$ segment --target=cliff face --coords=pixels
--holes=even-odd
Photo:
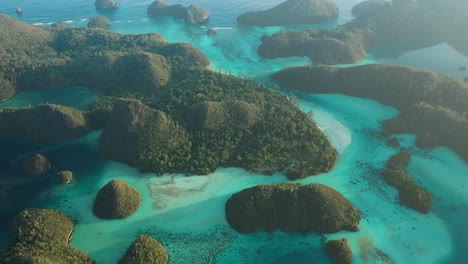
[[[338,192],[331,188],[320,184],[314,184],[304,185],[288,183],[283,184],[259,185],[244,190],[233,195],[226,203],[226,219],[233,228],[242,233],[250,233],[264,230],[271,231],[275,229],[280,229],[287,232],[309,232],[332,233],[342,230],[357,231],[361,215],[358,209],[354,207],[351,203]]]
[[[243,14],[237,18],[237,23],[252,26],[271,26],[297,24],[313,24],[328,21],[336,18],[339,12],[337,6],[329,0],[288,0],[266,11],[250,12]]]
[[[15,137],[30,141],[39,142],[53,142],[64,141],[78,138],[91,131],[91,129],[82,111],[77,110],[58,105],[46,104],[31,108],[22,108],[16,109],[8,108],[0,110],[0,136],[4,136]]]

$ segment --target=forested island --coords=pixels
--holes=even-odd
[[[77,85],[97,89],[106,96],[101,98],[88,110],[84,111],[57,105],[42,105],[20,109],[4,109],[0,111],[0,134],[40,142],[55,142],[69,140],[80,137],[93,130],[104,129],[100,151],[103,157],[123,162],[142,170],[160,174],[167,173],[207,174],[222,166],[235,166],[266,174],[285,172],[291,180],[329,171],[334,165],[337,154],[325,136],[307,115],[303,113],[283,96],[250,81],[208,70],[209,60],[199,51],[187,43],[166,43],[161,36],[155,33],[143,35],[123,35],[100,29],[84,28],[70,28],[60,23],[47,27],[31,26],[1,14],[0,19],[1,28],[0,41],[5,44],[0,50],[2,57],[0,79],[2,100],[6,100],[21,91],[39,89],[57,89]]]
[[[320,23],[336,19],[339,11],[336,5],[329,0],[286,0],[286,1],[268,10],[262,11],[244,13],[237,18],[237,22],[240,24],[252,26],[271,26],[295,24],[311,24]]]
[[[465,134],[468,129],[467,113],[468,109],[468,85],[462,81],[444,74],[397,65],[382,65],[374,64],[368,65],[342,68],[322,66],[306,66],[286,69],[274,74],[273,78],[283,85],[306,92],[321,93],[339,93],[372,99],[397,108],[401,111],[398,116],[383,123],[383,133],[387,135],[399,133],[413,133],[417,135],[416,145],[420,147],[429,148],[440,146],[446,146],[452,149],[464,159],[468,161],[468,139]]]
[[[199,24],[207,21],[210,15],[208,11],[200,6],[194,5],[187,6],[182,4],[175,4],[171,5],[162,0],[156,0],[148,7],[147,12],[148,16],[152,17],[169,16],[173,17],[176,19],[182,19],[188,24]]]
[[[313,30],[289,30],[276,33],[271,36],[264,36],[258,50],[259,54],[267,58],[272,58],[296,56],[307,56],[316,64],[354,63],[366,57],[366,50],[371,51],[376,57],[397,57],[408,51],[429,47],[446,42],[468,57],[468,33],[467,28],[468,18],[463,10],[468,10],[468,2],[464,0],[434,1],[412,0],[395,0],[386,2],[371,0],[359,4],[353,9],[353,13],[356,17],[353,21],[333,29]]]

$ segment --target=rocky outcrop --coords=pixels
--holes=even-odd
[[[97,9],[117,9],[119,7],[116,1],[112,0],[96,0],[95,3],[96,10]]]
[[[117,180],[113,180],[100,189],[96,196],[93,207],[93,214],[102,219],[120,219],[129,217],[137,211],[141,203],[141,196],[138,191],[123,181]]]
[[[348,241],[347,239],[340,239],[338,240],[331,240],[326,243],[326,253],[338,264],[349,264],[351,263],[353,258],[353,254]]]
[[[0,136],[5,136],[14,137],[35,142],[56,142],[69,140],[78,138],[88,133],[91,129],[83,112],[78,110],[59,105],[47,104],[34,107],[18,108],[8,108],[0,109]]]
[[[357,17],[362,17],[371,15],[374,13],[386,3],[388,2],[384,0],[367,0],[369,1],[364,1],[357,4],[352,8],[352,14]]]
[[[87,26],[89,28],[93,28],[108,29],[111,24],[111,22],[107,17],[103,16],[95,16],[90,19]]]
[[[243,14],[237,18],[237,23],[252,26],[271,26],[297,24],[313,24],[320,23],[334,19],[338,16],[338,8],[332,1],[326,0],[288,0],[266,11],[250,12]]]
[[[236,230],[242,233],[247,233],[256,232],[264,230],[271,231],[278,229],[288,232],[308,232],[331,233],[343,230],[357,231],[361,215],[358,209],[351,204],[345,197],[335,190],[324,185],[318,184],[313,184],[305,185],[289,183],[281,183],[283,184],[259,185],[244,190],[233,195],[226,203],[226,218],[230,225]]]
[[[57,174],[57,180],[59,183],[66,184],[70,183],[73,179],[73,173],[71,171],[65,170],[66,171],[61,171],[58,173]]]
[[[169,256],[166,250],[162,244],[158,241],[151,237],[143,235],[140,235],[134,242],[127,250],[123,257],[119,262],[119,264],[149,264],[147,263],[156,264],[164,264],[168,263]]]
[[[95,262],[85,253],[70,246],[68,243],[72,234],[74,226],[73,221],[66,215],[56,210],[48,209],[27,209],[19,214],[14,221],[10,233],[10,238],[9,249],[4,255],[1,263],[7,264],[30,263],[73,263],[94,264]]]
[[[207,30],[207,35],[217,35],[217,33],[218,33],[216,29],[211,28]]]
[[[49,160],[44,156],[40,154],[37,154],[23,161],[21,165],[21,169],[24,173],[34,175],[40,175],[45,173],[51,168],[51,164]]]
[[[156,0],[149,6],[147,12],[148,16],[153,17],[165,16],[169,16],[173,17],[177,19],[182,19],[188,24],[198,24],[206,22],[209,18],[210,15],[208,11],[199,6],[195,5],[185,6],[187,5],[177,4],[171,5],[161,0]]]

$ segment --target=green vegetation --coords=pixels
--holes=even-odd
[[[262,44],[258,47],[258,52],[262,57],[273,59],[273,58],[297,56],[307,56],[314,64],[327,64],[352,63],[361,60],[367,56],[364,45],[362,43],[364,38],[362,33],[358,31],[351,31],[339,29],[333,30],[325,30],[309,29],[307,30],[296,30],[281,31],[270,36],[262,36]]]
[[[9,264],[25,263],[56,264],[81,263],[86,264],[95,263],[86,253],[71,247],[68,243],[72,236],[74,225],[70,218],[57,210],[45,209],[27,209],[19,214],[16,218],[12,226],[10,234],[10,243],[7,252],[4,253],[4,258],[2,263]]]
[[[71,140],[82,136],[91,131],[91,129],[83,112],[78,110],[59,105],[45,104],[34,107],[28,107],[16,109],[12,108],[8,108],[0,109],[0,136],[4,136],[15,137],[36,142],[53,142]]]
[[[432,204],[432,196],[428,191],[415,182],[413,178],[408,173],[405,168],[409,163],[411,155],[408,151],[403,151],[389,158],[387,164],[387,168],[382,173],[384,180],[392,186],[398,189],[401,203],[409,207],[422,213],[427,213],[431,210]]]
[[[50,161],[44,156],[40,154],[37,154],[23,161],[21,165],[21,170],[25,173],[33,175],[39,175],[43,174],[49,170],[51,166]]]
[[[341,68],[318,66],[312,66],[289,68],[274,74],[273,78],[285,86],[307,92],[322,93],[339,93],[373,99],[385,104],[393,106],[401,110],[400,114],[393,119],[386,121],[383,125],[384,133],[388,135],[395,133],[416,133],[418,137],[416,143],[420,147],[432,148],[438,146],[446,146],[451,148],[463,158],[468,161],[468,140],[465,135],[468,127],[468,122],[466,117],[468,113],[468,85],[462,81],[446,75],[424,70],[418,70],[410,67],[394,65],[365,65],[353,67]]]
[[[134,242],[127,250],[124,256],[119,262],[119,264],[149,264],[147,263],[156,264],[164,264],[168,263],[169,257],[163,245],[158,241],[151,237],[140,235]]]
[[[95,16],[90,19],[87,26],[89,27],[87,28],[93,28],[108,29],[111,24],[111,22],[107,17],[103,16]]]
[[[325,136],[307,115],[303,113],[282,95],[264,88],[253,82],[207,70],[210,61],[199,51],[187,43],[165,43],[159,34],[123,35],[103,30],[84,28],[70,28],[61,24],[57,24],[48,28],[39,28],[38,42],[44,39],[47,50],[42,47],[23,51],[35,54],[23,60],[18,58],[15,52],[8,53],[7,60],[11,62],[11,67],[0,68],[5,80],[10,82],[15,92],[35,89],[39,87],[56,88],[79,85],[99,90],[103,96],[87,111],[80,111],[54,105],[44,105],[33,108],[0,110],[0,135],[10,135],[33,141],[52,142],[77,138],[92,130],[104,128],[100,153],[106,158],[124,162],[145,171],[150,171],[160,174],[169,172],[193,174],[207,174],[222,166],[235,166],[262,173],[285,172],[291,180],[328,171],[333,168],[337,154]],[[34,33],[34,27],[6,17],[12,28]],[[12,37],[7,43],[14,52],[14,41],[23,46],[23,38],[0,28]],[[0,88],[4,94],[8,94],[9,88]]]
[[[349,243],[347,239],[341,239],[337,240],[331,240],[326,243],[326,248],[325,248],[328,255],[338,264],[349,264],[351,263],[353,258],[353,254],[349,245]]]
[[[335,190],[324,185],[318,184],[313,184],[305,185],[289,183],[280,183],[282,184],[259,185],[243,190],[229,198],[226,204],[226,216],[227,220],[232,227],[239,232],[244,233],[258,232],[263,230],[272,231],[278,228],[287,232],[312,232],[331,233],[343,230],[357,231],[361,215],[358,209],[351,204],[345,197]]]
[[[267,58],[298,56],[307,56],[315,63],[323,64],[342,63],[354,63],[366,57],[366,49],[371,50],[373,55],[380,57],[397,57],[408,51],[424,48],[447,42],[463,54],[468,55],[468,32],[465,26],[468,22],[468,18],[463,10],[468,10],[468,2],[464,0],[434,1],[415,0],[405,1],[400,0],[386,1],[375,0],[360,3],[353,8],[356,19],[340,27],[328,30],[321,30],[320,37],[310,34],[308,30],[296,32],[288,31],[274,34],[270,37],[262,37],[263,44],[258,48],[259,54]],[[328,41],[332,46],[331,50],[339,50],[338,54],[334,55],[327,46]],[[333,56],[333,60],[319,60],[323,56],[328,57]],[[333,35],[334,42],[330,41],[329,35]],[[317,47],[321,43],[325,48]]]
[[[209,12],[201,7],[196,5],[186,6],[182,4],[177,4],[171,5],[161,0],[156,0],[149,6],[147,12],[148,16],[153,17],[165,16],[169,16],[173,17],[177,19],[183,19],[188,24],[198,24],[206,22],[209,18]]]
[[[138,191],[126,183],[120,180],[113,180],[100,189],[96,196],[93,207],[93,213],[98,217],[102,219],[120,219],[129,217],[137,211],[141,203],[141,196]]]
[[[97,9],[117,9],[119,7],[115,0],[96,0],[95,3],[96,10]]]
[[[57,178],[58,182],[65,184],[66,184],[70,183],[73,179],[73,173],[71,171],[65,170],[67,171],[61,171],[58,173],[57,174]]]
[[[312,24],[319,23],[334,19],[338,16],[338,8],[334,3],[328,0],[286,0],[286,1],[266,11],[252,12],[244,13],[237,18],[237,23],[252,26],[272,26],[294,24]]]

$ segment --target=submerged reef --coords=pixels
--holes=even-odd
[[[169,16],[173,17],[177,19],[182,19],[188,24],[198,24],[206,22],[209,18],[210,15],[208,11],[201,7],[196,5],[192,5],[188,6],[181,4],[177,4],[171,5],[161,0],[156,0],[149,6],[147,12],[148,16],[153,17],[165,16]]]
[[[232,166],[266,174],[284,172],[292,180],[329,171],[335,164],[337,153],[326,137],[311,119],[281,94],[265,88],[251,81],[215,72],[207,69],[210,63],[204,54],[187,43],[166,43],[160,34],[123,35],[103,30],[84,28],[71,28],[59,24],[46,28],[29,25],[0,14],[0,31],[10,37],[0,49],[5,59],[0,62],[0,77],[5,83],[0,90],[6,100],[17,92],[45,87],[57,89],[72,86],[85,86],[99,91],[103,96],[86,112],[55,105],[43,105],[32,108],[0,110],[0,134],[14,136],[33,141],[54,142],[78,138],[92,130],[104,129],[101,141],[100,153],[106,158],[124,162],[141,170],[160,174],[169,173],[207,174],[222,166]],[[26,38],[18,37],[17,32],[29,34]],[[31,45],[23,45],[30,40]]]
[[[240,24],[252,26],[271,26],[295,24],[312,24],[325,22],[337,18],[339,10],[335,4],[329,0],[286,0],[286,1],[266,11],[250,12],[245,13],[237,17],[237,22]]]
[[[465,55],[468,55],[468,32],[465,26],[468,22],[468,18],[462,10],[468,10],[468,2],[464,0],[434,1],[413,0],[409,1],[398,0],[388,1],[373,0],[360,3],[353,8],[353,13],[356,17],[353,21],[334,29],[290,31],[280,32],[262,38],[262,43],[258,50],[259,54],[267,58],[272,58],[296,56],[307,56],[316,64],[354,63],[366,57],[366,50],[371,50],[373,55],[380,57],[398,57],[408,51],[429,47],[446,42]]]
[[[427,213],[431,210],[432,204],[432,195],[425,189],[418,184],[408,173],[405,168],[409,163],[411,155],[408,151],[402,151],[394,155],[387,161],[387,168],[382,173],[385,182],[398,189],[400,202],[409,207],[422,213]]]
[[[468,85],[464,82],[444,74],[397,65],[365,65],[361,66],[342,68],[319,66],[310,66],[289,68],[274,74],[273,78],[285,86],[307,92],[320,93],[339,93],[372,99],[384,104],[390,105],[397,108],[401,111],[397,117],[383,122],[384,134],[389,135],[395,133],[417,133],[416,145],[420,147],[431,148],[439,146],[446,146],[452,149],[464,159],[468,161],[468,139],[465,134],[468,129]]]
[[[96,263],[85,253],[72,247],[68,244],[72,236],[74,225],[71,219],[64,214],[56,210],[48,209],[27,209],[20,213],[15,219],[11,228],[10,235],[10,242],[7,251],[0,255],[1,263],[9,264],[28,263],[50,263],[59,264],[76,263],[91,264]]]
[[[119,180],[112,180],[99,190],[96,196],[93,207],[93,213],[98,217],[102,219],[121,219],[129,217],[137,211],[141,203],[141,194],[134,188],[123,181]]]
[[[282,184],[259,185],[243,190],[233,195],[228,200],[225,207],[227,220],[232,227],[239,232],[244,233],[251,233],[265,230],[272,231],[276,229],[280,229],[287,232],[308,232],[331,233],[337,232],[343,230],[358,231],[361,217],[360,211],[349,202],[342,194],[331,188],[321,184],[313,184],[305,185],[290,183],[280,183]]]
[[[351,248],[347,239],[341,239],[337,240],[331,240],[326,243],[326,253],[338,264],[348,264],[352,263],[353,255]]]
[[[168,263],[169,257],[167,251],[161,243],[155,239],[151,237],[143,235],[140,235],[132,244],[127,250],[123,257],[119,262],[119,264],[149,264],[147,263],[156,264],[164,264]]]
[[[34,175],[40,175],[45,173],[51,168],[51,164],[49,160],[44,156],[40,154],[37,154],[25,160],[21,163],[21,169],[24,173]]]

